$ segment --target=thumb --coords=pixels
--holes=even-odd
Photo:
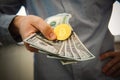
[[[45,22],[42,18],[38,17],[37,17],[35,22],[32,23],[32,27],[33,26],[41,32],[47,39],[51,40],[55,40],[56,38],[56,36],[54,32],[52,27]]]
[[[56,36],[53,30],[52,31],[49,35],[49,39],[51,40],[55,40],[56,38]]]
[[[50,27],[45,27],[47,28],[43,31],[41,31],[46,38],[50,40],[55,40],[56,38],[56,36],[52,28]]]

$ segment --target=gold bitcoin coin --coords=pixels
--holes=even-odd
[[[68,37],[69,39],[69,37],[71,34],[72,30],[70,25],[66,24],[59,24],[61,25],[57,25],[54,29],[54,33],[56,34],[57,38],[57,40],[66,40]]]

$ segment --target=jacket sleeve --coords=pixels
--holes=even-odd
[[[16,16],[16,14],[19,10],[22,5],[22,3],[18,0],[0,0],[0,42],[3,44],[8,44],[15,43],[15,42],[12,37],[8,29],[10,24],[15,16]]]

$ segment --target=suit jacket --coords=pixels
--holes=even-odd
[[[45,56],[47,55],[39,54],[35,54],[34,71],[35,76],[35,80],[118,80],[120,79],[115,79],[108,77],[104,74],[102,73],[101,69],[103,65],[107,60],[105,61],[100,61],[99,59],[99,55],[107,51],[114,50],[114,39],[110,32],[108,28],[108,23],[111,15],[113,3],[116,1],[114,0],[0,0],[0,33],[2,29],[2,33],[0,38],[2,38],[7,41],[5,38],[9,36],[4,34],[9,31],[7,31],[7,30],[12,20],[15,16],[19,9],[22,5],[25,6],[27,14],[36,15],[41,17],[44,19],[45,19],[50,16],[60,13],[62,13],[66,12],[72,14],[73,17],[71,18],[70,23],[72,25],[73,29],[79,37],[80,39],[84,44],[90,51],[92,53],[96,56],[96,58],[92,60],[81,62],[79,62],[75,64],[66,65],[62,65],[59,60],[51,59],[49,59]],[[5,29],[6,31],[3,30]]]

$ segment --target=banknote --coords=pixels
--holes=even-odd
[[[62,13],[49,17],[46,19],[45,20],[50,26],[54,28],[55,27],[60,24],[69,24],[69,21],[72,16],[71,14],[65,13]]]
[[[72,31],[72,32],[69,38],[65,40],[54,40],[52,41],[45,38],[42,34],[43,33],[38,32],[40,33],[35,33],[31,35],[23,41],[25,42],[29,44],[30,44],[31,47],[37,48],[39,53],[41,53],[46,54],[48,58],[51,58],[60,60],[61,63],[65,65],[65,64],[69,64],[76,63],[79,61],[83,61],[88,60],[95,58],[95,57],[85,46],[77,35],[74,31],[73,28]],[[45,20],[51,27],[55,28],[57,25],[62,24],[68,24],[70,25],[69,21],[72,16],[71,14],[65,13],[60,13],[62,14],[58,14],[50,17]],[[72,25],[71,27],[72,28]]]
[[[37,47],[39,49],[46,50],[48,52],[54,53],[54,54],[58,52],[58,50],[54,47],[39,39],[36,34],[32,34],[32,35],[25,39],[24,42],[25,42],[32,45]]]
[[[74,31],[73,34],[71,37],[71,39],[74,45],[74,47],[79,54],[79,56],[82,58],[78,60],[82,61],[87,60],[95,58],[95,57],[85,46],[80,40]]]
[[[64,41],[65,43],[65,48],[64,46],[65,50],[65,56],[74,58],[75,59],[79,61],[82,61],[95,58],[95,56],[91,53],[90,52],[84,45],[80,40],[74,31],[73,29],[73,33],[69,39],[66,40],[68,41]],[[66,13],[62,13],[64,14],[58,14],[58,15],[47,18],[47,22],[48,24],[52,24],[54,21],[54,24],[56,20],[56,24],[55,25],[51,25],[51,26],[55,26],[54,27],[59,24],[66,23],[64,24],[69,24],[69,20],[72,16],[73,15]]]
[[[73,60],[61,60],[60,62],[64,65],[77,63],[77,61]]]

